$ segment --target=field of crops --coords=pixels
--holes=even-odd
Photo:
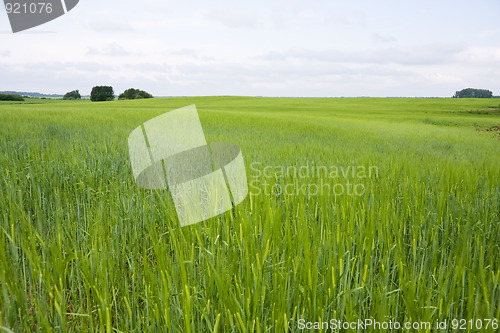
[[[499,99],[422,99],[342,98],[333,99],[218,97],[195,97],[109,102],[32,100],[22,103],[0,101],[0,332],[60,331],[77,332],[159,332],[169,328],[174,332],[296,332],[304,322],[356,321],[370,318],[379,322],[432,322],[456,319],[500,319],[500,130]],[[208,142],[234,142],[242,148],[250,192],[245,201],[226,214],[181,229],[168,191],[146,190],[135,185],[128,154],[127,138],[132,130],[154,116],[195,103]],[[491,325],[485,332],[495,332]]]

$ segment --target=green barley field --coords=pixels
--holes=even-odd
[[[313,331],[337,331],[332,324],[370,320],[381,323],[430,322],[432,326],[410,331],[430,332],[467,331],[495,332],[500,318],[500,113],[499,99],[298,98],[195,97],[94,103],[87,101],[28,100],[22,103],[0,102],[0,332],[297,332],[306,326]],[[129,159],[127,138],[131,131],[153,117],[195,103],[208,142],[226,141],[238,144],[243,151],[250,194],[239,206],[215,218],[181,229],[169,192],[140,189],[135,183]],[[366,327],[340,331],[406,331],[405,329]],[[447,328],[438,330],[435,323],[447,320]]]

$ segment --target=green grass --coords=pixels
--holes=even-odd
[[[360,320],[371,318],[380,321],[429,321],[460,319],[500,319],[500,139],[485,129],[500,125],[497,99],[305,99],[226,97],[199,97],[107,102],[37,100],[40,104],[0,102],[0,327],[0,331],[125,332],[159,332],[168,328],[174,332],[275,332],[298,331],[298,321]],[[127,137],[134,128],[157,115],[191,104],[196,104],[208,142],[227,141],[238,144],[243,152],[252,194],[232,211],[198,224],[181,228],[167,192],[142,190],[135,185],[128,156]],[[379,172],[371,177],[344,176],[334,177],[257,176],[263,167],[314,167],[376,167]],[[349,182],[365,187],[364,195],[313,194],[310,186]],[[309,188],[297,193],[264,195],[264,184]]]

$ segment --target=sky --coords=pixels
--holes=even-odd
[[[0,90],[11,90],[61,94],[76,89],[86,96],[95,85],[112,85],[116,95],[131,87],[145,90],[156,96],[201,96],[214,95],[328,97],[351,97],[364,96],[387,97],[451,97],[456,91],[467,87],[487,89],[500,96],[500,0],[463,1],[459,0],[408,1],[326,0],[297,1],[293,0],[212,1],[120,0],[81,0],[74,9],[58,19],[24,32],[12,34],[5,8],[0,8]]]

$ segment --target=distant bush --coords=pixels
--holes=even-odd
[[[68,92],[63,96],[63,100],[77,100],[81,99],[81,94],[80,96],[79,90],[74,90],[70,92]]]
[[[493,96],[492,92],[489,90],[481,89],[467,88],[460,91],[457,91],[453,97],[454,98],[492,98]]]
[[[4,94],[0,93],[0,101],[24,101],[24,99],[21,95],[13,94]]]
[[[92,102],[99,101],[111,101],[115,99],[113,88],[110,86],[96,86],[92,89],[90,98]]]
[[[120,93],[119,98],[120,100],[127,99],[142,99],[153,98],[153,96],[145,91],[137,89],[131,88],[126,90],[121,94]]]

